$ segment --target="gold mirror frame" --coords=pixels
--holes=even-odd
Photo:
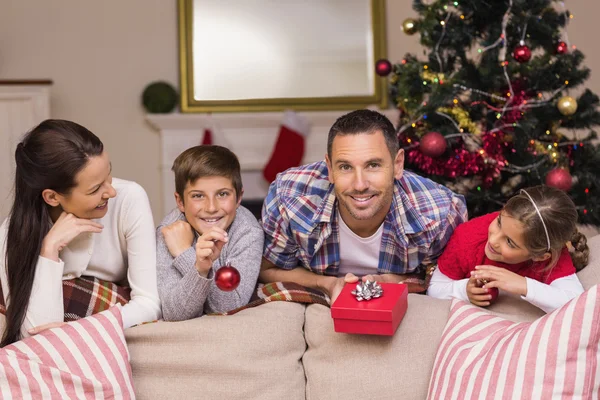
[[[179,26],[179,59],[180,65],[181,111],[185,113],[234,112],[255,112],[278,111],[286,109],[301,110],[343,110],[364,108],[371,105],[375,105],[382,109],[387,108],[387,80],[373,73],[375,94],[360,96],[321,97],[244,99],[240,100],[195,100],[194,95],[194,76],[192,43],[193,31],[193,0],[179,0],[178,4]],[[378,60],[386,57],[385,0],[369,0],[371,5],[372,27],[374,60]]]

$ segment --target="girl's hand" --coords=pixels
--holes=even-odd
[[[483,307],[488,307],[491,303],[492,296],[487,289],[483,288],[477,278],[471,276],[468,281],[466,289],[467,295],[471,303],[478,306]]]
[[[71,242],[75,237],[84,232],[102,233],[103,225],[91,220],[79,218],[69,213],[63,211],[60,216],[43,240],[40,256],[59,262],[59,252]]]
[[[212,266],[213,262],[219,258],[222,248],[228,240],[228,235],[226,231],[220,228],[215,226],[200,236],[196,244],[196,261],[195,266],[199,273],[204,277],[206,277]]]
[[[527,283],[526,278],[503,268],[487,265],[475,266],[476,270],[472,272],[472,277],[479,280],[484,280],[488,282],[482,287],[486,289],[491,288],[497,288],[504,291],[512,293],[516,295],[525,296],[527,295]]]

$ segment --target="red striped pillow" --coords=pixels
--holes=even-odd
[[[438,349],[429,388],[428,399],[510,399],[593,398],[598,399],[600,395],[600,286],[596,285],[575,299],[553,312],[531,323],[515,323],[493,315],[464,301],[454,300],[451,307],[451,312]]]
[[[0,398],[31,398],[35,399],[48,398],[108,398],[131,399],[135,398],[128,352],[124,336],[120,306],[116,306],[98,314],[48,330],[0,349]]]

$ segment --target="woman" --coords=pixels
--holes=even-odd
[[[64,321],[66,317],[63,301],[67,304],[72,291],[65,291],[63,299],[63,282],[84,276],[94,281],[127,282],[131,290],[131,300],[123,307],[123,323],[125,328],[144,322],[160,318],[160,305],[157,292],[154,225],[148,198],[143,188],[136,183],[112,178],[110,161],[101,141],[87,129],[73,122],[61,120],[46,120],[29,132],[18,145],[15,153],[16,167],[14,200],[10,216],[0,227],[0,281],[6,308],[6,324],[0,346],[4,346],[43,329]],[[84,304],[84,309],[93,310],[96,299],[90,295],[89,304]],[[116,296],[109,296],[111,303],[117,303]]]

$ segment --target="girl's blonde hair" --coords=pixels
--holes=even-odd
[[[522,223],[525,229],[524,235],[524,244],[533,257],[540,257],[549,252],[551,257],[548,269],[554,268],[562,250],[568,241],[574,249],[570,254],[577,272],[588,264],[589,250],[586,237],[578,231],[576,226],[577,218],[577,211],[574,203],[564,191],[547,186],[536,186],[523,190],[527,193],[520,193],[511,198],[504,207],[505,212]],[[548,251],[548,241],[551,245]]]

